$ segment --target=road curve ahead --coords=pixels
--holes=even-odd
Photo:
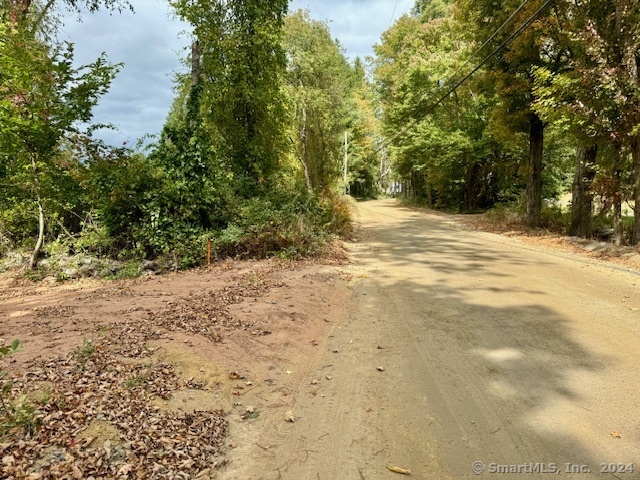
[[[278,480],[392,480],[403,476],[388,469],[395,467],[411,470],[414,479],[640,479],[640,274],[562,252],[531,246],[506,237],[468,230],[442,216],[404,208],[391,199],[358,203],[361,241],[350,245],[353,296],[342,321],[336,323],[323,351],[305,361],[311,374],[290,389],[297,422],[289,423],[276,419],[261,432],[255,443],[269,450],[254,448],[253,471],[236,478]],[[317,386],[309,386],[309,378],[321,379]]]

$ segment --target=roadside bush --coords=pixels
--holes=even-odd
[[[502,226],[509,229],[518,228],[522,228],[524,224],[524,213],[519,203],[511,203],[509,204],[498,204],[484,215],[489,223]]]
[[[273,195],[269,198],[255,198],[244,201],[237,216],[214,240],[217,253],[224,256],[235,255],[242,257],[265,257],[278,253],[288,257],[294,257],[315,253],[323,242],[325,235],[321,227],[322,209],[310,196],[294,194],[285,199],[283,194]]]
[[[331,236],[345,236],[351,233],[351,221],[348,202],[341,197],[327,197],[318,199],[307,193],[283,190],[266,198],[260,197],[247,200],[241,206],[237,217],[215,237],[214,244],[217,254],[222,256],[235,255],[242,257],[265,257],[277,254],[289,258],[318,254]]]
[[[332,234],[346,238],[353,234],[353,225],[351,213],[353,205],[353,201],[352,197],[342,196],[326,196],[321,202],[325,223],[326,230]]]
[[[542,227],[554,233],[565,234],[568,230],[571,219],[571,214],[560,206],[558,205],[544,205],[541,212]]]

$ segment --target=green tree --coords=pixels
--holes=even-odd
[[[79,123],[91,121],[93,107],[107,90],[119,67],[108,64],[104,55],[92,64],[78,68],[73,66],[73,44],[49,44],[39,38],[28,11],[23,8],[16,13],[15,6],[20,4],[15,1],[10,11],[2,10],[0,30],[0,149],[5,165],[5,182],[22,186],[23,196],[31,201],[37,211],[38,227],[37,239],[30,262],[30,267],[35,268],[44,242],[47,199],[46,193],[56,187],[58,180],[54,174],[62,143],[72,133],[77,131]]]
[[[385,162],[385,154],[380,148],[383,140],[379,115],[379,99],[375,91],[375,85],[368,80],[364,65],[358,56],[353,63],[353,84],[349,110],[350,114],[349,123],[348,180],[350,193],[355,196],[366,197],[372,197],[376,195],[379,189],[383,188],[390,172],[389,167]]]
[[[574,203],[575,215],[585,218],[591,215],[590,186],[595,176],[597,148],[599,144],[606,147],[608,154],[601,157],[599,173],[609,177],[604,181],[609,187],[609,196],[613,199],[615,240],[619,244],[623,242],[621,207],[625,194],[626,155],[630,152],[633,159],[635,200],[640,205],[640,90],[640,78],[637,73],[640,66],[640,7],[634,2],[621,0],[602,2],[589,1],[577,3],[573,1],[558,2],[556,9],[559,21],[555,27],[556,36],[570,53],[567,68],[556,72],[546,67],[539,67],[534,71],[536,78],[536,109],[547,118],[553,118],[565,125],[579,138],[582,145],[576,163],[576,188],[586,191],[585,199]],[[640,210],[636,208],[632,242],[637,243],[640,239]],[[578,233],[590,233],[589,220],[575,218]]]
[[[285,132],[286,124],[285,99],[282,90],[282,79],[287,61],[282,46],[283,24],[289,3],[285,0],[266,0],[194,1],[174,0],[172,4],[180,18],[190,23],[198,46],[198,56],[201,60],[201,81],[198,87],[202,127],[207,133],[216,149],[217,160],[228,166],[233,175],[233,183],[238,194],[248,198],[256,195],[268,187],[278,169],[287,145]]]
[[[496,105],[491,90],[484,82],[466,83],[436,109],[430,107],[442,96],[448,85],[443,85],[444,79],[451,77],[461,64],[470,46],[463,38],[449,8],[447,15],[435,14],[425,15],[424,5],[420,3],[413,16],[404,16],[383,35],[382,43],[375,48],[377,56],[375,73],[382,102],[384,131],[392,140],[390,149],[398,176],[409,181],[414,196],[434,206],[471,210],[489,205],[498,198],[502,177],[514,178],[504,165],[511,164],[509,149],[498,143],[489,130],[487,110]]]
[[[285,24],[284,46],[288,60],[286,76],[286,90],[290,100],[293,119],[290,138],[295,154],[303,170],[306,185],[309,190],[317,192],[332,189],[340,175],[342,170],[344,132],[350,127],[349,108],[352,104],[353,94],[352,82],[353,73],[338,42],[332,38],[327,24],[310,18],[308,12],[300,10],[287,17]]]
[[[527,178],[526,201],[527,208],[526,221],[530,227],[539,227],[541,223],[544,157],[544,135],[545,125],[533,106],[535,100],[533,68],[538,67],[545,67],[555,72],[566,64],[566,53],[561,47],[562,45],[554,35],[555,29],[551,28],[558,20],[556,11],[545,10],[539,14],[531,25],[506,45],[505,49],[489,63],[488,73],[501,100],[492,111],[492,123],[499,124],[500,128],[529,134],[529,151],[525,169]],[[496,31],[519,6],[521,2],[514,0],[502,0],[496,3],[483,0],[459,0],[457,10],[461,22],[466,25],[469,38],[480,44]],[[533,15],[544,2],[541,0],[527,3],[520,11],[497,35],[495,42],[502,42],[510,36]]]

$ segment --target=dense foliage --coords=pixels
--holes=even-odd
[[[215,255],[304,255],[318,251],[332,235],[348,233],[350,227],[348,206],[338,193],[344,189],[342,140],[346,130],[354,139],[349,148],[353,167],[348,181],[368,183],[367,195],[375,192],[371,167],[377,160],[363,157],[373,142],[364,122],[372,122],[371,86],[364,78],[361,64],[352,67],[324,23],[314,22],[304,11],[287,16],[288,1],[176,2],[171,3],[179,17],[193,25],[193,42],[190,59],[191,72],[177,76],[176,97],[160,135],[145,152],[108,146],[92,138],[92,109],[107,90],[120,65],[109,65],[105,56],[79,69],[74,66],[72,44],[57,42],[51,34],[59,23],[50,2],[15,1],[1,10],[0,39],[0,202],[0,240],[4,254],[17,247],[32,248],[31,267],[36,267],[41,256],[83,254],[117,259],[168,258],[175,267],[192,266],[206,259],[208,248]],[[121,8],[129,4],[96,1],[88,3],[65,2],[70,8]],[[308,111],[308,123],[301,125],[300,110]]]
[[[383,123],[398,180],[404,192],[432,206],[467,211],[507,202],[519,204],[529,225],[537,228],[550,222],[544,206],[572,187],[571,217],[566,226],[572,235],[591,236],[594,232],[592,217],[611,218],[617,243],[627,240],[637,243],[640,238],[640,209],[635,209],[634,227],[624,230],[623,206],[626,201],[640,205],[639,78],[640,47],[638,40],[640,9],[633,1],[536,1],[418,0],[411,14],[401,18],[385,33],[376,48],[375,75],[383,109]],[[444,94],[485,58],[480,70],[443,100]],[[502,45],[496,55],[489,54]],[[594,196],[599,207],[595,213]]]

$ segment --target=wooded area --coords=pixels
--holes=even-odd
[[[29,266],[35,269],[53,255],[83,255],[121,260],[167,258],[175,269],[197,265],[205,259],[208,244],[216,255],[264,256],[278,253],[292,257],[317,252],[331,235],[347,233],[351,224],[343,191],[362,198],[396,190],[432,207],[473,213],[500,205],[522,211],[529,228],[559,226],[573,236],[609,235],[619,244],[640,242],[640,206],[639,45],[640,6],[631,1],[507,0],[418,0],[411,13],[400,18],[383,35],[372,59],[350,61],[327,25],[303,11],[289,13],[287,0],[171,1],[176,14],[194,28],[189,72],[177,76],[176,96],[162,131],[146,150],[109,146],[93,138],[92,112],[123,65],[109,63],[106,54],[82,68],[75,65],[73,44],[58,41],[62,6],[86,15],[99,9],[119,10],[136,6],[115,0],[11,0],[0,9],[0,254],[31,251]],[[568,213],[552,202],[569,189],[573,194]],[[459,82],[477,66],[476,74]],[[634,217],[623,214],[635,207]]]
[[[375,72],[382,106],[384,135],[391,140],[391,155],[406,192],[430,206],[470,212],[506,203],[522,209],[529,227],[542,227],[559,221],[570,235],[589,237],[595,233],[605,234],[612,225],[615,244],[640,241],[640,211],[635,208],[635,218],[623,217],[623,208],[640,204],[639,104],[640,56],[638,37],[640,4],[632,1],[550,1],[418,0],[411,15],[405,16],[383,35],[381,44],[376,47]],[[565,215],[551,202],[568,189],[573,192],[569,215]],[[442,96],[478,64],[478,72],[443,100]]]

